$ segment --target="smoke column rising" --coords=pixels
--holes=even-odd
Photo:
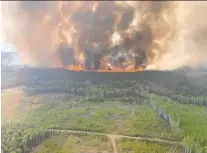
[[[38,2],[20,1],[14,2],[2,2],[3,32],[5,39],[15,45],[25,63],[51,67],[66,67],[69,65],[80,65],[86,69],[107,69],[108,67],[115,68],[134,68],[142,66],[149,68],[168,70],[179,68],[185,66],[197,66],[202,62],[207,61],[207,47],[206,43],[207,33],[207,20],[205,20],[205,14],[207,14],[207,2],[157,1],[131,1],[120,1],[109,2],[105,1],[81,2],[76,1],[66,2],[56,1],[50,2],[42,1]]]
[[[179,4],[177,8],[176,9],[176,20],[177,28],[179,32],[178,33],[177,39],[171,42],[168,49],[166,54],[159,60],[154,63],[158,67],[161,69],[175,69],[184,66],[196,67],[201,65],[203,63],[207,64],[207,21],[205,15],[206,17],[207,11],[207,2],[203,1],[194,2],[192,1],[181,1],[177,2]]]

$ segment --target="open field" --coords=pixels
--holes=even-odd
[[[89,135],[106,136],[110,138],[117,139],[118,139],[122,138],[136,140],[154,142],[165,144],[178,144],[180,143],[174,140],[168,140],[156,138],[151,138],[135,136],[121,135],[113,133],[94,132],[87,131],[75,130],[66,130],[54,129],[50,129],[45,131],[50,132],[51,132],[57,135],[65,135],[63,134],[67,135],[68,133],[68,135],[72,134],[83,135]]]
[[[81,133],[77,131],[69,131],[70,135],[68,136],[54,136],[50,138],[49,138],[39,146],[34,149],[33,153],[44,153],[50,152],[57,153],[61,152],[62,153],[79,153],[83,152],[88,153],[140,153],[150,152],[161,153],[182,153],[183,151],[182,147],[179,146],[175,144],[159,142],[156,142],[133,138],[121,138],[121,136],[107,135],[106,135],[99,133],[94,133],[90,132],[86,133]]]
[[[142,141],[126,139],[119,139],[118,141],[117,139],[117,144],[118,152],[121,153],[183,153],[184,151],[180,146],[174,145],[169,145],[159,143],[155,143],[146,141]]]
[[[6,89],[2,91],[2,97],[1,95],[2,101],[2,122],[18,122],[16,123],[23,121],[28,115],[33,110],[41,105],[39,102],[40,102],[40,97],[37,96],[33,97],[29,97],[23,94],[22,87],[17,87],[19,88],[14,88]]]
[[[21,95],[20,89],[16,88],[17,89],[12,89],[4,90],[2,93],[1,102],[2,100],[1,106],[2,104],[2,117],[3,123],[6,119],[6,121],[10,121],[15,120],[16,112],[16,110],[19,104]]]
[[[166,121],[159,117],[159,115],[151,108],[145,104],[141,105],[129,104],[124,104],[120,102],[114,101],[107,101],[99,103],[95,102],[85,102],[69,101],[65,100],[57,104],[53,103],[40,107],[35,110],[31,116],[31,120],[27,124],[42,125],[49,127],[47,128],[56,129],[66,129],[94,131],[100,132],[121,134],[126,135],[137,136],[152,137],[171,138],[170,130],[169,126]]]
[[[113,153],[113,149],[109,139],[107,137],[103,136],[96,136],[92,135],[84,136],[71,135],[69,136],[55,136],[48,139],[35,149],[32,153],[84,153]]]

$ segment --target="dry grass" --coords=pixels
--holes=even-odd
[[[2,103],[2,121],[5,122],[17,122],[23,120],[28,114],[30,112],[39,106],[40,106],[39,104],[40,98],[38,97],[28,97],[24,95],[22,90],[20,86],[19,88],[14,88],[3,90],[2,93],[1,97]]]
[[[60,153],[113,153],[113,149],[110,141],[107,137],[103,136],[92,136],[90,135],[86,136],[82,136],[72,135],[68,137],[60,136],[55,136],[47,140],[42,144],[36,148],[35,149],[33,153],[42,153],[47,152]]]
[[[2,97],[2,116],[4,121],[9,121],[7,122],[15,120],[16,113],[17,111],[17,107],[19,106],[21,97],[22,97],[21,89],[17,88],[12,88],[14,89],[8,89],[3,91],[2,95],[1,99]]]

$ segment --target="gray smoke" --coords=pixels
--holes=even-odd
[[[193,16],[188,13],[182,14],[182,4],[188,2],[159,1],[127,2],[99,1],[101,2],[63,2],[59,1],[49,2],[44,1],[40,2],[18,1],[20,2],[2,2],[2,13],[4,17],[4,34],[8,41],[16,45],[25,62],[38,63],[39,65],[56,66],[66,66],[72,64],[80,64],[80,55],[84,55],[84,61],[86,69],[99,69],[102,65],[107,66],[108,63],[114,67],[121,67],[127,64],[137,67],[141,65],[150,66],[152,65],[159,69],[168,69],[177,68],[186,65],[194,65],[199,64],[200,60],[204,61],[206,53],[205,41],[206,24],[203,17],[207,10],[205,1],[202,5],[195,3],[189,3],[189,7],[184,10],[188,12],[194,11]],[[185,41],[181,41],[181,33],[186,30]],[[117,33],[116,40],[115,45],[112,40],[114,33]],[[103,57],[107,57],[108,61],[103,61],[107,63],[102,63]],[[191,48],[185,47],[184,44],[191,44]],[[185,59],[181,62],[177,57]],[[186,24],[180,20],[186,20]],[[181,19],[181,15],[186,18]],[[198,58],[192,58],[198,55]],[[174,55],[177,58],[173,59]],[[200,9],[198,8],[204,6]]]

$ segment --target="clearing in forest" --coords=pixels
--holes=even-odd
[[[56,153],[84,153],[98,153],[96,152],[103,153],[113,153],[113,149],[110,141],[107,137],[103,136],[97,136],[93,135],[83,136],[72,135],[70,136],[54,136],[48,139],[39,146],[35,148],[35,150],[31,153],[51,153],[49,152]]]
[[[156,143],[145,141],[132,140],[123,138],[122,139],[118,139],[116,145],[117,143],[117,147],[118,153],[182,153],[184,152],[183,148],[177,145],[164,144],[160,143]]]
[[[75,101],[65,99],[61,101],[60,100],[48,103],[34,110],[34,111],[29,118],[28,124],[40,125],[46,124],[43,126],[52,129],[79,130],[86,131],[90,131],[108,133],[114,133],[122,135],[163,138],[171,138],[170,127],[166,121],[159,117],[158,113],[151,108],[146,104],[139,105],[135,104],[126,104],[121,102],[115,101],[93,102],[89,102]],[[40,118],[42,119],[40,122]]]
[[[6,122],[17,122],[21,121],[27,116],[29,112],[37,107],[39,103],[39,97],[29,97],[24,94],[22,90],[22,87],[18,87],[20,88],[16,88],[6,89],[2,91],[2,96],[1,94],[2,102],[2,117],[3,123]]]

